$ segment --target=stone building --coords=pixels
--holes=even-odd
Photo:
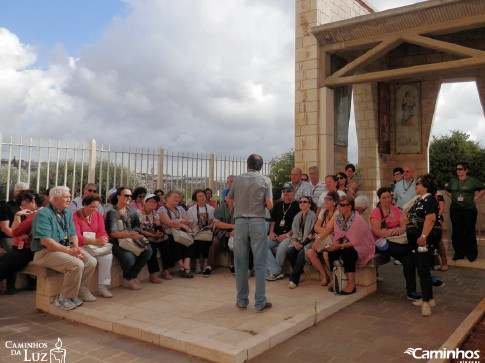
[[[351,98],[354,104],[359,153],[358,163],[361,175],[362,191],[371,195],[377,188],[391,183],[393,167],[413,164],[419,174],[428,171],[428,150],[431,129],[438,93],[443,82],[476,81],[482,107],[485,103],[485,0],[432,0],[377,13],[363,0],[296,0],[295,163],[304,170],[313,164],[319,166],[322,175],[343,170],[347,160],[347,135]]]

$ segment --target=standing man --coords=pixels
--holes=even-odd
[[[82,200],[88,196],[97,193],[97,188],[96,184],[92,183],[87,183],[84,188],[82,196],[80,196],[72,200],[69,205],[69,210],[73,213],[83,208]],[[104,211],[103,207],[100,202],[97,211],[104,215]]]
[[[227,177],[226,182],[228,186],[228,187],[223,190],[222,193],[222,202],[224,202],[227,194],[230,189],[231,188],[234,181],[235,177],[234,175],[231,175]]]
[[[326,189],[324,181],[320,180],[319,177],[319,170],[317,166],[311,166],[308,170],[309,177],[310,181],[310,185],[312,193],[310,195],[315,203],[319,200],[321,194],[326,191]]]
[[[291,182],[295,191],[295,200],[299,200],[302,196],[310,196],[312,191],[311,190],[311,185],[308,183],[302,180],[302,175],[303,177],[302,170],[299,168],[292,168],[290,176]]]
[[[394,194],[394,191],[396,184],[402,180],[404,171],[403,170],[401,167],[397,167],[393,169],[393,181],[389,186],[390,191],[391,189],[391,195],[393,198]]]
[[[60,294],[55,297],[54,305],[64,310],[71,310],[83,304],[83,301],[92,301],[96,300],[88,288],[97,263],[96,259],[88,254],[84,254],[78,244],[78,239],[71,212],[68,208],[70,201],[70,195],[69,188],[65,186],[56,186],[50,190],[51,205],[40,210],[33,219],[32,230],[33,238],[31,248],[34,253],[34,263],[54,270],[64,274]]]
[[[237,296],[236,306],[240,309],[246,309],[249,302],[248,266],[249,260],[249,252],[251,248],[254,258],[256,291],[255,292],[255,308],[257,312],[262,312],[271,308],[272,304],[266,300],[265,293],[266,256],[267,250],[266,246],[267,230],[265,218],[265,205],[269,210],[273,209],[272,186],[270,179],[260,174],[264,162],[260,155],[252,154],[247,158],[247,173],[237,176],[226,198],[230,210],[234,211],[235,226],[234,233],[234,250]]]
[[[414,197],[417,195],[415,189],[415,180],[414,178],[415,174],[415,169],[409,166],[405,166],[403,169],[403,175],[404,175],[403,179],[396,183],[395,185],[393,198],[396,206],[402,210],[404,205]]]

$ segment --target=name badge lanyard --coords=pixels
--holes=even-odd
[[[458,190],[459,196],[457,197],[457,201],[459,202],[463,202],[464,200],[463,193],[463,189],[465,185],[466,181],[466,178],[461,185],[460,181],[461,182],[458,178]]]
[[[404,191],[399,197],[399,198],[403,198],[404,196],[410,188],[414,183],[414,178],[413,180],[408,186],[406,189],[405,184],[404,178],[402,181],[403,183],[403,187]]]
[[[50,208],[53,213],[55,216],[57,221],[64,233],[63,244],[66,246],[68,246],[69,238],[69,234],[67,226],[67,222],[65,213],[62,213],[62,219],[61,217],[53,208],[51,204]]]
[[[287,213],[292,206],[292,204],[291,202],[289,206],[285,211],[285,204],[284,202],[282,206],[283,212],[283,217],[280,222],[280,227],[285,227],[285,217]]]

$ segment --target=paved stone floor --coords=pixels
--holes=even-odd
[[[380,268],[379,273],[384,279],[378,286],[378,291],[358,301],[249,361],[255,362],[397,362],[415,359],[403,353],[408,347],[420,347],[424,349],[438,349],[464,319],[485,296],[485,269],[452,266],[448,272],[437,271],[433,273],[445,281],[445,286],[434,290],[438,305],[429,319],[421,317],[419,308],[412,306],[405,296],[403,289],[404,283],[400,266],[388,264]],[[49,349],[15,349],[22,355],[14,356],[10,347],[13,343],[28,342],[48,342],[51,349],[59,336],[67,353],[66,363],[79,362],[204,362],[205,360],[138,340],[97,329],[34,310],[34,292],[22,291],[14,296],[0,295],[0,361],[5,362],[21,362],[42,358],[31,354],[48,353]],[[271,322],[271,312],[256,314],[261,321]],[[206,283],[216,284],[217,280],[212,277]],[[474,266],[482,265],[485,261],[477,261]],[[286,284],[286,280],[271,283]],[[115,294],[127,290],[115,289]],[[235,320],[240,311],[234,310]],[[275,311],[279,302],[275,301]],[[205,336],[202,328],[200,335]],[[166,317],[171,315],[167,310]],[[316,284],[310,280],[308,284]],[[152,317],[158,319],[165,317]],[[161,285],[172,283],[176,280]]]

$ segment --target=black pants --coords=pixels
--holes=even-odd
[[[0,260],[0,281],[7,278],[10,279],[14,279],[17,271],[23,269],[29,262],[33,260],[34,253],[29,248],[19,249],[15,246],[13,246],[12,251],[8,253],[3,255]]]
[[[185,260],[183,259],[188,258],[193,259],[195,246],[193,244],[187,247],[179,243],[174,241],[173,236],[174,235],[168,234],[169,240],[173,241],[174,251],[174,261]]]
[[[209,256],[209,251],[211,247],[212,241],[203,241],[195,240],[194,243],[194,258],[200,258],[200,257],[202,253],[203,258],[208,258]]]
[[[153,252],[150,258],[147,263],[149,273],[151,274],[156,273],[160,271],[160,267],[158,261],[157,254],[157,250],[160,251],[163,269],[168,269],[174,266],[175,257],[174,256],[174,241],[169,238],[165,241],[157,243],[150,242],[150,244]]]
[[[333,262],[339,260],[337,259],[342,259],[345,272],[347,273],[351,272],[351,273],[356,271],[356,262],[358,258],[357,252],[353,246],[349,248],[341,249],[333,251],[328,252],[329,259],[329,263],[332,270],[334,266]]]
[[[477,209],[472,209],[450,208],[450,216],[452,224],[452,244],[455,251],[455,256],[459,258],[467,257],[471,262],[477,258],[478,252],[476,237],[476,229],[475,229],[477,218]]]
[[[433,263],[433,254],[435,249],[438,248],[442,233],[441,228],[433,228],[428,237],[427,238],[428,252],[417,252],[417,241],[418,237],[423,232],[418,230],[411,234],[408,228],[407,233],[408,241],[411,251],[410,255],[413,266],[417,271],[420,282],[421,292],[424,301],[426,302],[433,298],[432,283],[432,277],[430,271],[430,269]]]
[[[289,261],[292,267],[292,271],[289,280],[293,282],[297,285],[299,284],[301,274],[303,273],[303,269],[305,264],[305,252],[306,252],[304,247],[298,250],[293,246],[290,245],[286,251],[286,257]]]
[[[389,242],[389,249],[385,251],[378,251],[381,253],[388,256],[400,261],[402,265],[403,270],[403,274],[406,282],[406,290],[407,294],[409,294],[416,291],[416,276],[415,263],[411,259],[410,247],[409,244],[400,244],[392,242]]]

